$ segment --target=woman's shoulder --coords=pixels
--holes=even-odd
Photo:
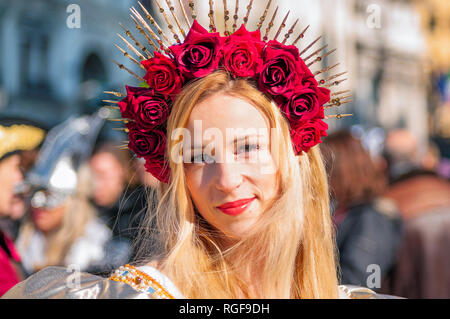
[[[403,299],[400,297],[389,295],[379,294],[368,288],[359,286],[349,285],[339,285],[338,288],[339,299]]]
[[[73,271],[73,269],[62,267],[58,267],[50,266],[34,274],[16,285],[3,295],[2,298],[7,299],[149,299],[153,298],[151,295],[137,291],[128,285],[105,278],[84,272]]]

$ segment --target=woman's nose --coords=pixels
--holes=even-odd
[[[228,163],[216,163],[214,164],[216,172],[215,173],[215,180],[216,188],[224,192],[230,192],[237,188],[242,184],[243,180],[242,174],[240,172],[238,163]]]
[[[14,183],[18,183],[23,181],[23,174],[19,167],[15,167],[17,168],[14,168],[13,175]]]

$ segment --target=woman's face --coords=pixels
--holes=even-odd
[[[187,184],[196,208],[204,219],[227,236],[236,239],[247,233],[261,216],[278,193],[275,162],[270,151],[270,126],[264,115],[257,108],[240,98],[217,94],[206,99],[194,107],[190,116],[187,127],[191,137],[191,148],[199,152],[192,151],[188,156],[192,163],[186,163],[186,145],[183,152],[184,156]],[[201,152],[203,146],[203,156]]]
[[[45,208],[32,208],[32,218],[35,225],[38,230],[44,233],[47,233],[56,229],[62,225],[64,214],[66,208],[64,204],[63,206],[58,207],[49,209]]]
[[[0,162],[0,216],[4,215],[9,216],[13,212],[14,208],[14,187],[17,183],[21,182],[23,178],[22,174],[20,170],[20,156],[16,154],[7,157]]]
[[[114,155],[106,152],[101,152],[92,156],[90,163],[94,178],[94,187],[92,196],[94,201],[97,205],[106,207],[111,206],[118,200],[124,189],[125,183],[125,170],[121,164]]]

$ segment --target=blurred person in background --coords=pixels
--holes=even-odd
[[[348,284],[367,286],[367,278],[372,273],[368,271],[368,265],[378,265],[381,272],[380,284],[389,274],[394,263],[401,235],[401,222],[395,205],[390,201],[380,197],[384,190],[386,183],[386,179],[383,175],[379,166],[361,144],[360,140],[354,137],[347,131],[340,131],[331,134],[326,138],[322,148],[330,181],[330,189],[334,206],[334,213],[333,217],[337,230],[336,237],[341,273],[341,283]],[[375,290],[381,287],[369,287]]]
[[[68,196],[44,188],[34,193],[31,202],[31,208],[29,216],[22,226],[16,243],[18,250],[22,257],[23,265],[28,275],[50,265],[64,266],[75,265],[81,270],[89,270],[95,265],[103,261],[105,257],[104,247],[111,237],[110,229],[96,216],[95,208],[90,205],[88,198],[90,190],[89,171],[85,168],[80,168],[77,177],[78,181],[76,191]]]
[[[130,248],[128,244],[112,240],[112,230],[101,220],[89,199],[93,189],[90,169],[87,163],[99,130],[103,123],[105,115],[100,111],[93,115],[71,118],[54,128],[48,133],[35,164],[26,176],[22,186],[29,199],[30,211],[26,222],[22,225],[16,243],[23,260],[23,265],[28,275],[46,266],[70,266],[80,270],[103,274],[128,261]]]
[[[137,171],[135,161],[128,150],[119,149],[117,145],[112,142],[102,142],[96,147],[90,160],[90,166],[93,173],[93,177],[94,185],[91,200],[96,207],[101,217],[109,226],[113,231],[114,239],[127,241],[131,246],[137,235],[138,229],[141,219],[145,214],[147,205],[147,201],[145,189],[141,181],[141,177]]]
[[[425,156],[421,157],[418,152],[416,139],[409,131],[402,129],[391,131],[386,137],[384,149],[383,153],[387,163],[387,168],[390,178],[390,185],[386,195],[397,203],[404,219],[408,219],[431,211],[436,208],[450,206],[450,188],[449,181],[439,176],[427,155],[430,151],[426,152]],[[439,159],[434,159],[434,162],[439,161]],[[437,155],[435,150],[434,154]]]
[[[25,277],[24,276],[20,257],[13,243],[13,239],[9,227],[11,219],[16,217],[15,215],[20,214],[22,207],[20,200],[15,194],[15,186],[23,180],[23,176],[20,167],[20,152],[33,149],[39,146],[45,135],[45,131],[23,120],[2,118],[0,121],[0,296]]]
[[[394,130],[387,135],[384,153],[387,159],[388,169],[391,174],[391,184],[385,195],[392,199],[398,204],[405,223],[404,237],[401,244],[397,261],[393,271],[391,281],[384,292],[393,293],[410,298],[450,298],[450,182],[438,175],[435,170],[439,161],[439,153],[431,146],[423,157],[419,156],[416,147],[405,148],[417,144],[415,137],[405,130]],[[402,167],[410,169],[399,170],[398,167]]]
[[[27,207],[26,206],[25,199],[19,191],[14,194],[11,206],[11,210],[8,219],[4,220],[6,222],[5,225],[12,240],[15,241],[18,235],[20,226],[24,221],[26,217],[25,215]],[[34,148],[36,149],[22,151],[18,154],[20,157],[20,162],[19,166],[22,173],[24,175],[31,169],[36,158],[39,152],[39,148]]]

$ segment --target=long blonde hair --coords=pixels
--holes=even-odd
[[[138,240],[142,244],[139,249],[137,263],[150,260],[141,260],[151,249],[142,243],[152,234],[152,216],[156,217],[157,232],[160,239],[160,254],[152,257],[161,260],[159,268],[173,280],[175,284],[187,298],[239,298],[241,292],[250,298],[337,298],[337,278],[333,230],[330,216],[327,180],[320,153],[317,147],[311,149],[307,154],[295,156],[292,149],[288,124],[277,107],[247,80],[233,79],[223,71],[217,71],[186,86],[176,99],[168,121],[168,137],[175,128],[186,127],[192,109],[204,99],[218,93],[242,98],[264,113],[275,132],[275,147],[278,172],[279,195],[246,237],[230,249],[222,250],[218,242],[219,234],[199,214],[193,204],[186,183],[183,164],[178,164],[170,160],[171,178],[170,184],[159,183],[158,194],[159,202],[153,214],[149,213]],[[234,265],[258,265],[261,271],[260,286],[257,296],[247,289]],[[166,154],[170,153],[177,142],[168,138]]]
[[[46,235],[46,265],[36,265],[36,271],[47,266],[55,265],[62,266],[67,266],[64,261],[67,254],[72,246],[79,237],[82,236],[88,223],[95,215],[95,209],[90,203],[88,199],[92,189],[89,166],[83,165],[78,172],[78,182],[76,192],[68,198],[65,203],[65,209],[62,222],[60,226]],[[34,223],[29,216],[20,229],[20,235],[23,239],[24,246],[27,246],[34,232],[37,231]]]

